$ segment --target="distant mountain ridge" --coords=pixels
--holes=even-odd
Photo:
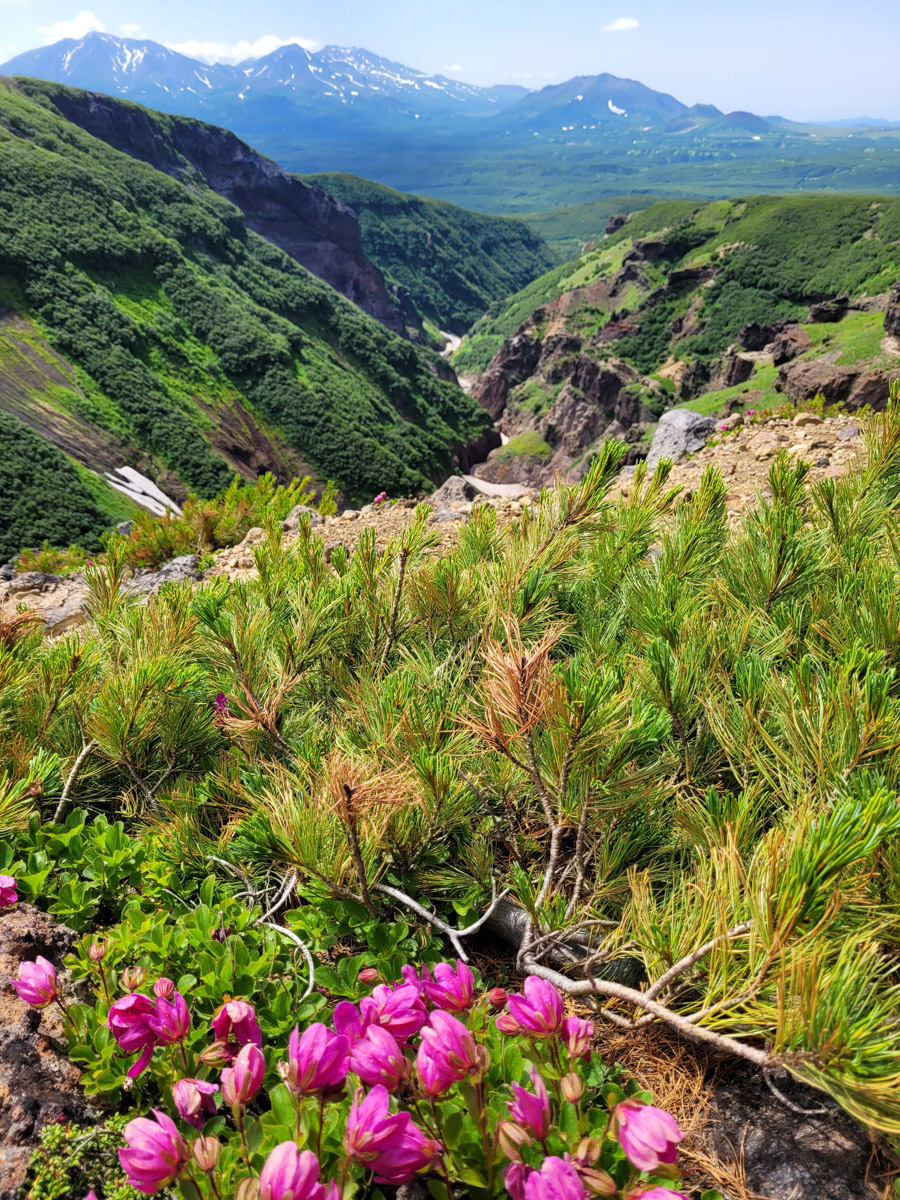
[[[417,117],[446,115],[486,116],[527,96],[529,89],[511,86],[484,88],[409,68],[361,49],[328,46],[314,53],[295,43],[282,46],[269,54],[234,65],[202,63],[148,39],[131,39],[96,32],[17,55],[0,67],[2,74],[22,74],[121,96],[168,110],[176,102],[187,115],[219,113],[223,106],[238,106],[277,97],[328,115],[338,105],[359,109],[371,104]]]

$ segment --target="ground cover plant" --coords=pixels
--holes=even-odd
[[[289,548],[274,520],[256,551],[258,579],[169,588],[145,604],[129,594],[121,548],[89,568],[91,628],[81,636],[45,641],[24,616],[0,629],[0,816],[5,896],[41,905],[82,932],[69,985],[39,961],[21,968],[23,999],[67,1006],[67,1045],[89,1089],[140,1122],[125,1132],[125,1173],[163,1188],[178,1176],[183,1195],[323,1195],[420,1173],[434,1196],[666,1195],[682,1186],[669,1171],[677,1134],[626,1081],[585,1055],[573,1019],[631,1030],[655,1022],[767,1071],[779,1066],[832,1096],[861,1123],[891,1136],[899,1133],[900,1039],[897,941],[900,708],[897,679],[900,470],[900,392],[889,409],[868,422],[865,457],[843,478],[808,486],[806,464],[779,455],[757,504],[728,532],[724,481],[710,468],[689,498],[639,466],[627,498],[608,498],[624,447],[608,442],[579,486],[549,490],[514,525],[498,529],[495,510],[476,508],[451,552],[433,555],[427,507],[384,549],[367,532],[352,553],[325,550],[308,524]],[[487,928],[510,948],[494,979],[468,975],[470,938]],[[627,1129],[636,1115],[655,1152],[642,1158]],[[339,1064],[331,1099],[327,1046]]]

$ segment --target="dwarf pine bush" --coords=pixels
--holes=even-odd
[[[127,593],[122,552],[112,543],[105,565],[88,567],[90,631],[48,643],[25,622],[0,637],[0,824],[14,841],[84,805],[151,835],[168,871],[209,873],[272,924],[289,910],[291,928],[316,943],[319,907],[339,902],[366,928],[393,913],[426,926],[459,957],[481,917],[508,943],[517,969],[596,1003],[595,1020],[629,1028],[656,1020],[766,1068],[778,1065],[834,1096],[856,1118],[883,1131],[900,1132],[900,991],[898,987],[900,656],[900,392],[892,405],[869,423],[864,454],[845,478],[809,485],[807,465],[779,456],[756,505],[729,531],[724,481],[710,468],[689,498],[669,485],[666,463],[650,478],[640,466],[626,498],[609,499],[624,447],[608,442],[579,486],[546,491],[515,525],[498,529],[494,510],[476,508],[452,552],[436,555],[426,509],[385,548],[367,531],[351,554],[325,551],[307,525],[290,547],[273,521],[256,553],[258,579],[167,590],[145,605]]]

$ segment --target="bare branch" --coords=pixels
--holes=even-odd
[[[298,874],[296,869],[289,873],[283,882],[283,885],[275,899],[268,909],[256,920],[255,924],[270,924],[268,919],[276,913],[289,896],[297,882]]]
[[[677,962],[655,981],[653,985],[644,993],[645,997],[652,1000],[679,976],[689,969],[718,946],[722,943],[743,935],[749,932],[752,926],[752,922],[745,922],[711,940]]]
[[[71,790],[85,762],[97,745],[96,740],[83,740],[82,748],[75,760],[67,779],[54,814],[54,823],[60,823],[65,813],[68,803]]]
[[[687,1040],[710,1046],[745,1059],[761,1067],[770,1068],[779,1065],[778,1061],[764,1051],[691,1023],[680,1015],[648,998],[646,994],[620,984],[594,977],[587,980],[572,980],[554,970],[526,960],[525,965],[526,972],[552,982],[561,990],[573,996],[601,995],[634,1005],[647,1011],[675,1029]]]
[[[311,993],[314,987],[315,967],[315,962],[308,947],[293,931],[272,922],[266,921],[265,925],[286,937],[299,947],[304,953],[309,969],[309,981],[301,1000],[307,998]]]
[[[468,957],[459,939],[474,933],[490,919],[499,903],[506,897],[507,891],[497,895],[496,882],[492,880],[492,901],[485,913],[476,922],[462,930],[454,929],[435,914],[426,909],[416,901],[401,891],[385,884],[375,884],[373,889],[388,895],[406,906],[434,927],[447,935],[461,960],[468,963]]]

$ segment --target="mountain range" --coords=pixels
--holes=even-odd
[[[821,190],[896,192],[900,187],[897,161],[900,127],[869,123],[810,126],[779,117],[741,111],[724,113],[712,104],[690,105],[638,82],[606,74],[580,77],[535,91],[509,86],[484,88],[413,69],[358,48],[327,47],[314,53],[295,43],[236,65],[200,62],[152,41],[95,33],[22,53],[0,67],[1,74],[41,78],[132,100],[227,127],[291,171],[307,174],[352,173],[402,191],[441,199],[483,212],[521,214],[618,195],[725,196],[749,192]]]

